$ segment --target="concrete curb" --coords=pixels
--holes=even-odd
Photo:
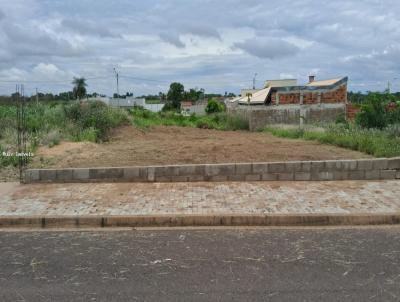
[[[129,216],[6,216],[0,217],[0,228],[92,228],[115,227],[157,227],[198,226],[332,226],[355,225],[359,226],[366,225],[385,225],[400,224],[400,212],[393,213],[367,214],[299,214],[235,215],[231,214],[223,215],[163,215]]]

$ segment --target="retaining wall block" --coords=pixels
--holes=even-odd
[[[335,171],[331,172],[333,173],[333,180],[347,180],[348,178],[348,171]]]
[[[25,181],[26,183],[35,182],[40,180],[39,174],[39,170],[27,170],[25,174]]]
[[[257,181],[261,180],[261,175],[259,174],[247,174],[249,175],[245,175],[245,180],[248,181]]]
[[[365,172],[365,179],[368,180],[379,180],[380,178],[380,170],[368,170],[366,171]]]
[[[375,159],[373,162],[373,169],[376,170],[383,170],[388,168],[388,160],[386,158],[382,158],[380,159]]]
[[[174,182],[187,182],[188,180],[188,176],[170,176],[171,180]]]
[[[357,169],[360,170],[372,170],[373,168],[373,161],[369,159],[364,159],[366,160],[357,160]]]
[[[235,167],[235,173],[238,174],[251,174],[252,172],[252,164],[250,163],[244,163],[242,164],[236,164]]]
[[[234,175],[229,175],[228,177],[228,181],[245,181],[246,179],[246,175],[244,174],[238,174]]]
[[[333,171],[335,170],[337,171],[342,169],[342,161],[338,160],[327,160],[329,161],[325,161],[325,169],[329,171]]]
[[[267,163],[253,163],[252,166],[252,173],[262,174],[266,174],[270,171],[268,171],[269,164]]]
[[[179,175],[179,167],[177,166],[155,166],[154,169],[155,176],[156,178],[159,176],[175,176]]]
[[[311,172],[311,162],[309,161],[305,161],[307,162],[302,162],[301,165],[301,172]]]
[[[172,182],[172,176],[155,176],[155,181],[160,182]]]
[[[71,169],[58,169],[56,172],[56,180],[62,182],[71,181],[73,178],[73,170]]]
[[[188,177],[188,181],[193,182],[200,182],[205,181],[205,179],[204,175],[189,175]]]
[[[221,182],[224,181],[228,181],[228,176],[222,175],[213,175],[215,176],[210,176],[209,179],[211,181]]]
[[[282,173],[286,171],[286,167],[284,162],[276,162],[274,163],[269,163],[268,166],[268,172],[271,173]]]
[[[278,180],[283,181],[289,181],[294,180],[294,174],[293,172],[291,173],[277,173],[278,179]]]
[[[354,171],[349,171],[348,174],[348,179],[351,180],[364,180],[365,178],[365,170],[358,170]]]
[[[396,179],[397,171],[395,170],[381,170],[380,173],[380,179],[386,180],[387,178],[387,180],[392,179]]]
[[[325,161],[314,161],[312,162],[311,163],[311,172],[316,172],[323,171],[325,168]]]
[[[400,170],[400,157],[398,157],[394,158],[388,159],[388,169],[395,170],[393,169]]]
[[[285,167],[287,172],[302,172],[302,162],[300,161],[294,161],[292,162],[288,162]],[[288,170],[288,169],[292,169],[289,171]]]
[[[123,169],[123,178],[126,180],[139,180],[140,178],[140,167],[128,167]]]
[[[89,169],[89,178],[92,179],[115,179],[122,178],[124,173],[123,168],[93,168]]]
[[[294,180],[299,181],[307,181],[311,180],[311,173],[309,172],[295,172],[294,176]]]
[[[266,181],[274,181],[278,180],[278,175],[275,173],[266,173],[261,175],[261,180]]]
[[[199,175],[204,176],[205,174],[205,166],[203,165],[180,165],[182,166],[178,166],[178,175],[185,176]]]
[[[396,174],[396,179],[400,179],[400,170],[398,170]]]
[[[156,181],[155,180],[155,171],[156,167],[154,166],[150,166],[148,167],[147,168],[147,181],[152,182]]]
[[[43,182],[52,182],[56,180],[56,170],[44,169],[43,170],[39,170],[39,180]]]
[[[235,164],[217,164],[215,165],[206,165],[205,168],[205,175],[208,176],[216,176],[225,175],[223,176],[231,175],[235,174]]]
[[[87,168],[80,168],[76,169],[73,169],[73,173],[72,174],[73,180],[78,180],[87,181],[89,178],[89,169]]]
[[[349,171],[356,170],[357,168],[357,161],[355,160],[342,160],[341,163],[342,161],[342,166],[343,170]]]
[[[325,181],[329,181],[334,180],[334,175],[332,171],[324,171],[322,172],[318,172],[318,176],[319,180]]]

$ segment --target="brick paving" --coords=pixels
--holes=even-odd
[[[320,182],[232,182],[210,183],[203,182],[197,183],[125,183],[45,184],[23,185],[7,183],[0,184],[0,216],[25,215],[143,215],[174,214],[289,214],[316,213],[383,213],[400,212],[400,180],[391,181],[342,181]]]

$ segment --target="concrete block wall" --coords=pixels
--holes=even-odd
[[[278,124],[291,124],[300,125],[300,116],[304,117],[303,123],[310,124],[321,122],[334,122],[340,114],[345,115],[345,103],[339,103],[337,104],[326,104],[304,105],[291,105],[269,106],[258,106],[254,108],[250,106],[244,106],[237,108],[233,111],[227,112],[230,114],[236,115],[247,118],[249,122],[249,129],[253,131],[264,128],[269,125]]]
[[[388,159],[386,158],[378,159],[344,160],[279,162],[216,164],[155,166],[129,167],[97,168],[41,169],[31,169],[26,171],[25,178],[25,183],[52,183],[75,182],[185,182],[208,181],[312,181],[349,180],[365,180],[400,179],[400,157]]]

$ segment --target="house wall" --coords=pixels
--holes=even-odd
[[[247,106],[227,107],[227,111],[228,115],[233,115],[241,117],[241,118],[249,121],[249,129],[253,131],[260,129],[272,124],[313,124],[322,122],[325,123],[334,122],[339,115],[344,115],[346,112],[346,104],[339,103],[337,104],[324,104],[302,105],[297,104],[274,106]]]

